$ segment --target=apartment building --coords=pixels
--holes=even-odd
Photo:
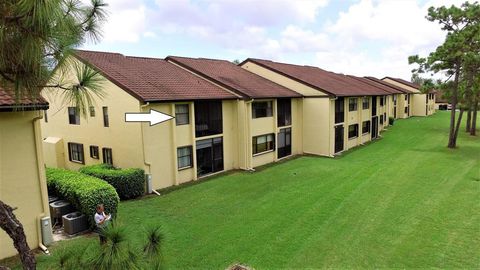
[[[432,115],[435,111],[435,91],[430,91],[427,93],[422,93],[420,90],[420,85],[397,78],[390,77],[386,77],[381,80],[389,83],[411,92],[411,93],[405,96],[405,103],[408,103],[409,108],[406,117],[413,116],[427,116]]]
[[[378,137],[380,132],[388,125],[389,110],[387,98],[397,91],[393,89],[387,91],[365,79],[326,71],[316,67],[295,65],[275,62],[267,60],[249,58],[239,65],[243,68],[297,92],[303,95],[303,144],[304,152],[318,155],[331,156],[365,143]]]
[[[179,184],[224,171],[235,169],[249,169],[302,152],[300,137],[301,117],[298,110],[301,95],[227,62],[222,68],[229,67],[232,77],[241,87],[233,87],[224,82],[209,80],[171,62],[161,59],[124,56],[120,54],[85,51],[76,51],[76,63],[88,65],[99,71],[105,79],[102,87],[106,95],[103,99],[95,96],[95,106],[90,107],[87,115],[81,115],[76,108],[64,103],[63,98],[50,90],[45,90],[42,94],[51,104],[43,123],[46,166],[61,167],[75,170],[82,166],[100,163],[109,163],[118,167],[142,167],[152,179],[153,188],[157,189]],[[174,116],[174,120],[152,126],[147,123],[125,123],[125,113],[148,112],[152,109]]]
[[[303,153],[302,144],[302,95],[255,74],[251,73],[228,61],[223,60],[169,56],[166,60],[224,89],[236,93],[244,98],[238,101],[238,111],[239,141],[240,145],[245,145],[244,149],[239,149],[239,153],[245,156],[245,161],[240,163],[240,168],[249,169],[264,165],[292,155]],[[269,142],[266,150],[262,145],[265,141]]]
[[[30,98],[24,97],[16,100],[13,93],[0,88],[0,200],[14,208],[14,213],[16,217],[23,225],[29,247],[38,248],[42,242],[42,236],[39,219],[50,216],[43,158],[40,122],[43,115],[42,111],[48,109],[48,103],[40,98]],[[0,229],[0,259],[13,256],[17,253],[12,240],[4,231]],[[21,195],[23,191],[25,195]]]
[[[384,86],[385,90],[390,89],[390,91],[393,91],[390,97],[389,102],[391,110],[390,114],[393,118],[398,119],[408,118],[410,115],[411,108],[410,110],[411,102],[410,104],[411,96],[408,96],[414,93],[413,92],[382,80],[372,77],[364,77],[379,84]]]

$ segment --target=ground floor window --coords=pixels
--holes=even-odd
[[[275,149],[275,143],[274,134],[268,134],[264,135],[253,137],[252,141],[253,145],[253,154],[259,154],[264,152],[271,151]]]
[[[84,153],[83,144],[73,143],[68,143],[68,147],[69,159],[70,161],[84,164]]]
[[[369,121],[364,121],[362,124],[362,133],[365,134],[370,132],[370,128],[371,122]]]
[[[223,150],[223,139],[224,138],[220,137],[210,139],[200,140],[196,142],[196,152],[197,174],[199,176],[206,175],[212,173],[221,171],[224,169]]]
[[[99,147],[97,146],[91,145],[90,148],[90,157],[94,159],[99,159]]]
[[[277,148],[278,154],[278,158],[286,157],[287,156],[291,155],[291,128],[284,128],[283,130],[282,128],[278,134],[278,150]]]
[[[103,159],[103,163],[111,165],[113,165],[113,160],[112,149],[110,148],[102,148]]]
[[[383,125],[384,120],[383,115],[380,115],[379,121],[381,125],[382,123]]]
[[[193,160],[192,155],[192,146],[184,146],[186,147],[181,147],[177,148],[177,157],[178,169],[181,169],[188,168],[192,167]]]
[[[349,126],[348,134],[348,138],[351,139],[357,137],[358,137],[358,124],[354,124]]]

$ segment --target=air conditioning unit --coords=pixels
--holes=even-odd
[[[74,212],[62,216],[64,230],[67,234],[72,235],[84,231],[88,229],[87,219],[85,215],[80,212]]]
[[[59,200],[59,198],[54,196],[48,196],[48,200],[49,204]]]
[[[60,200],[50,203],[50,213],[52,218],[61,219],[63,215],[65,215],[74,211],[74,209],[70,202],[63,200]]]

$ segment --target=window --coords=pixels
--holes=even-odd
[[[277,154],[278,158],[286,157],[287,156],[291,155],[291,128],[284,128],[283,130],[282,128],[278,134],[278,145]]]
[[[271,117],[272,115],[272,101],[263,101],[261,102],[253,102],[252,105],[252,118],[258,118],[267,117]]]
[[[386,114],[384,111],[383,117],[385,122],[387,122],[387,119]]]
[[[289,99],[278,99],[277,102],[277,123],[279,127],[291,125],[292,124],[291,111],[291,100]]]
[[[102,107],[103,113],[103,117],[104,127],[109,127],[109,122],[108,107]]]
[[[385,101],[385,97],[383,96],[381,96],[380,99],[380,106],[384,106]]]
[[[97,146],[92,145],[91,147],[90,145],[90,157],[94,159],[99,159],[99,147]]]
[[[408,94],[405,94],[405,100],[406,102],[408,98]]]
[[[379,117],[380,121],[379,119],[381,125],[382,123],[383,125],[384,120],[383,115],[380,115],[380,119]]]
[[[357,111],[357,98],[349,98],[349,111]]]
[[[48,123],[48,117],[47,110],[44,110],[44,119],[45,123]]]
[[[90,106],[89,109],[90,113],[90,117],[95,117],[95,107],[94,106]]]
[[[80,124],[80,117],[79,110],[75,107],[68,107],[69,124],[78,125]]]
[[[68,147],[69,159],[71,162],[75,162],[84,164],[84,153],[83,144],[73,143],[68,143]]]
[[[196,137],[200,137],[214,135],[223,133],[222,102],[220,101],[195,101],[194,105],[195,109],[195,133]]]
[[[335,123],[340,123],[344,122],[344,98],[342,97],[338,97],[335,101]]]
[[[369,109],[369,98],[367,97],[363,97],[362,100],[362,109],[365,110],[365,109]]]
[[[371,122],[369,121],[364,121],[362,124],[362,134],[365,134],[370,132],[370,126]]]
[[[397,105],[397,95],[394,95],[393,98],[393,102],[394,106]]]
[[[405,107],[404,109],[404,113],[407,114],[408,114],[408,107]]]
[[[102,148],[103,159],[103,163],[111,165],[113,165],[113,161],[112,150],[111,148]]]
[[[354,124],[349,126],[348,134],[348,138],[351,139],[357,137],[358,137],[358,124]]]
[[[275,146],[275,143],[274,134],[266,134],[268,135],[264,135],[253,137],[253,155],[265,152],[274,150]]]
[[[181,169],[188,168],[192,167],[193,160],[192,153],[192,146],[187,146],[185,147],[181,147],[177,148],[177,161],[178,169]]]
[[[175,117],[176,125],[185,125],[189,124],[189,105],[187,104],[176,104],[175,107]]]

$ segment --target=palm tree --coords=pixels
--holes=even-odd
[[[85,5],[79,0],[2,0],[0,4],[0,87],[8,91],[13,92],[18,100],[22,97],[34,97],[39,95],[41,90],[45,88],[55,88],[60,90],[66,102],[69,102],[85,113],[92,100],[92,95],[102,95],[99,85],[100,77],[98,73],[89,67],[77,67],[75,80],[67,81],[64,76],[53,76],[53,74],[62,74],[74,49],[88,41],[97,42],[101,36],[100,27],[106,18],[105,3],[101,0],[91,0],[90,5]],[[0,228],[6,231],[13,241],[22,261],[24,269],[35,269],[35,259],[28,246],[22,226],[15,217],[11,207],[0,201]]]

